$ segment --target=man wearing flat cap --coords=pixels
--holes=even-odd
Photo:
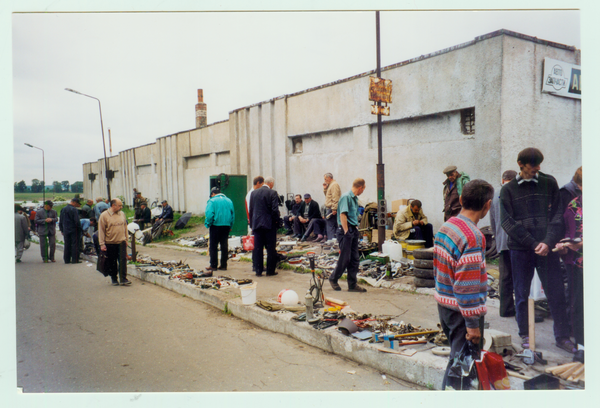
[[[470,181],[470,177],[466,173],[457,171],[457,166],[452,165],[445,168],[443,171],[447,178],[444,182],[443,194],[444,202],[444,221],[446,221],[450,218],[459,214],[462,207],[459,200],[464,185]]]
[[[58,221],[58,216],[55,210],[53,210],[53,202],[49,200],[44,202],[43,209],[39,209],[36,214],[35,221],[36,230],[39,236],[41,256],[44,263],[55,262],[56,232],[56,224]]]
[[[167,200],[163,200],[162,203],[162,211],[160,215],[156,220],[157,222],[161,222],[162,221],[166,223],[174,221],[173,220],[173,210],[171,206],[169,206]]]
[[[63,257],[65,264],[76,263],[82,263],[79,260],[79,243],[82,232],[82,228],[78,211],[80,206],[79,197],[75,196],[61,211],[59,221],[59,227],[64,239],[64,250]]]
[[[134,200],[134,217],[137,219],[143,218],[141,216],[141,211],[142,213],[141,205],[144,203],[147,207],[147,202],[146,198],[143,197],[141,192],[136,190],[136,194]]]

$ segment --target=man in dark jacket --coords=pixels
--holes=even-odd
[[[89,199],[87,201],[86,199],[86,204],[81,207],[80,214],[81,214],[80,218],[83,218],[90,219],[94,217],[94,212],[92,209],[93,204],[93,200]]]
[[[274,180],[272,177],[267,177],[263,186],[253,191],[251,195],[249,212],[250,220],[250,227],[253,231],[254,239],[253,262],[256,276],[261,276],[264,268],[263,263],[263,251],[266,246],[267,252],[267,276],[277,275],[276,268],[277,261],[276,242],[276,238],[277,230],[281,223],[279,208],[279,200],[277,191],[273,190]]]
[[[306,230],[310,222],[314,219],[320,219],[322,218],[319,205],[316,201],[312,200],[311,195],[307,193],[304,196],[304,201],[301,205],[299,211],[299,215],[294,221],[294,232],[296,233],[295,238],[301,238]]]
[[[59,227],[64,239],[64,252],[63,257],[65,264],[74,263],[80,263],[79,258],[79,250],[78,245],[82,233],[82,229],[78,209],[80,207],[79,198],[76,197],[71,200],[69,204],[61,210],[59,222]]]
[[[511,181],[502,187],[500,198],[502,227],[508,236],[508,246],[510,253],[516,304],[516,318],[523,348],[529,348],[528,325],[528,299],[532,278],[536,269],[548,299],[548,303],[554,322],[554,335],[557,347],[573,353],[577,350],[569,338],[570,334],[569,324],[567,320],[565,294],[558,254],[551,250],[562,237],[563,222],[559,188],[554,177],[540,172],[540,165],[544,158],[539,149],[530,147],[523,150],[518,155],[517,161],[521,172]]]
[[[167,200],[163,200],[162,205],[162,211],[160,215],[156,221],[162,221],[166,223],[174,221],[173,220],[173,210],[171,206],[169,206]]]
[[[144,230],[144,228],[146,225],[151,223],[151,212],[149,208],[147,206],[146,202],[141,202],[140,207],[139,218],[133,220],[139,225],[140,229],[140,230]]]
[[[35,223],[37,232],[39,236],[41,255],[44,263],[55,262],[56,232],[56,224],[58,220],[58,216],[55,210],[52,209],[53,205],[52,201],[49,200],[44,203],[43,209],[39,209],[36,214]]]
[[[300,208],[302,204],[302,198],[300,194],[296,194],[294,198],[294,202],[292,202],[290,210],[288,215],[284,216],[283,219],[284,225],[286,229],[286,235],[292,234],[294,220],[298,217]],[[293,230],[294,234],[297,232]]]

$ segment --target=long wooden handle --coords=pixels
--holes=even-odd
[[[528,298],[528,310],[529,332],[529,349],[535,352],[535,302],[532,298]]]
[[[508,375],[514,377],[526,380],[529,380],[533,378],[531,377],[529,377],[507,369],[506,371]]]
[[[553,367],[546,368],[546,373],[550,373],[551,374],[556,375],[560,374],[578,364],[577,362],[572,362],[574,363],[569,363]]]
[[[563,373],[559,375],[560,377],[561,378],[566,380],[571,374],[578,370],[582,365],[581,363],[577,363],[577,365],[573,366]]]
[[[411,333],[399,334],[394,336],[394,338],[410,337],[414,336],[418,336],[422,335],[438,333],[440,331],[438,330],[429,330],[431,331],[426,331]]]

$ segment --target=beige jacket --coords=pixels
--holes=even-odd
[[[410,206],[407,206],[405,210],[398,213],[395,219],[393,227],[393,236],[397,239],[407,239],[410,234],[410,229],[413,228],[413,221],[418,220],[422,220],[424,224],[428,224],[427,218],[424,214],[422,207],[419,211],[419,213],[416,218],[412,212]]]
[[[326,200],[325,201],[325,207],[337,211],[338,203],[341,196],[341,190],[339,184],[333,179],[331,183],[325,191],[324,190]]]
[[[101,214],[98,224],[98,237],[100,246],[107,244],[119,244],[122,242],[127,241],[128,237],[127,228],[127,224],[125,216],[123,212],[114,213],[111,208],[110,208]]]

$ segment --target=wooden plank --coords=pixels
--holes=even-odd
[[[580,363],[576,363],[578,364],[570,368],[566,371],[559,375],[560,377],[561,378],[566,380],[570,375],[574,372],[583,364]]]
[[[569,363],[557,366],[546,368],[546,373],[557,374],[557,373],[561,373],[574,366],[578,363],[576,362],[572,362],[574,363]]]
[[[507,369],[506,371],[508,375],[513,377],[518,378],[525,380],[529,380],[533,378],[531,377],[529,377],[513,371]]]

